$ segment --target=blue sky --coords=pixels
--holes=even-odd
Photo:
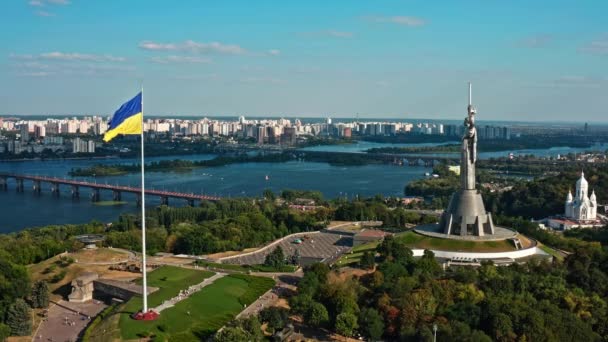
[[[466,113],[466,81],[474,82],[474,101],[479,111],[479,119],[520,120],[608,121],[608,1],[520,0],[437,1],[425,0],[278,1],[130,0],[7,0],[3,5],[0,38],[0,114],[109,114],[137,91],[143,79],[146,114],[174,115],[326,116],[343,117],[460,118]]]

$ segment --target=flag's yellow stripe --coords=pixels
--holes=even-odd
[[[113,129],[108,131],[104,135],[103,139],[106,143],[111,140],[115,137],[120,134],[141,134],[143,129],[142,124],[142,114],[141,112],[129,117],[123,121],[120,125]]]

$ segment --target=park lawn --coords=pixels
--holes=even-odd
[[[238,274],[233,274],[221,278],[172,307],[161,312],[159,319],[155,321],[135,321],[125,315],[126,320],[121,319],[120,325],[122,338],[126,340],[139,338],[144,335],[151,335],[162,336],[170,340],[181,341],[199,341],[212,334],[235,317],[247,305],[251,304],[260,296],[274,286],[274,279]]]
[[[550,247],[542,244],[539,244],[539,248],[548,254],[552,256],[557,260],[561,261],[565,258],[564,257],[562,254]]]
[[[369,252],[376,253],[376,249],[380,242],[381,241],[374,241],[354,247],[353,248],[350,253],[347,253],[341,256],[336,263],[339,267],[347,266],[351,266],[354,264],[358,264],[361,258],[365,252]]]
[[[236,271],[245,273],[250,271],[253,272],[295,272],[298,267],[293,265],[286,265],[280,268],[276,268],[271,266],[259,265],[245,265],[233,264],[215,263],[202,260],[198,260],[193,263],[197,265],[214,269],[223,270]]]
[[[163,266],[147,274],[148,276],[148,286],[157,287],[160,289],[148,296],[148,304],[149,308],[153,308],[159,305],[166,300],[174,297],[178,294],[180,290],[185,289],[192,285],[200,283],[205,279],[213,275],[212,272],[169,266]],[[138,323],[130,318],[130,315],[140,310],[143,305],[143,299],[139,296],[134,296],[125,305],[122,310],[119,321],[119,325],[122,331],[125,326],[129,326]],[[139,279],[135,282],[141,284],[142,280]]]
[[[165,300],[176,296],[180,290],[185,289],[192,285],[199,284],[205,279],[213,275],[212,272],[165,265],[147,274],[148,286],[160,288],[159,290],[148,296],[148,303],[149,307],[155,307],[159,305]],[[138,279],[134,282],[141,284],[143,279]]]
[[[410,248],[450,251],[475,252],[499,252],[512,251],[516,250],[514,245],[509,240],[495,241],[465,241],[453,239],[445,239],[426,236],[411,231],[407,231],[396,238],[404,242]]]

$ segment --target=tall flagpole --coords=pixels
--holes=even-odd
[[[145,178],[144,155],[144,120],[143,97],[143,85],[142,83],[141,92],[141,107],[142,111],[141,122],[141,187],[141,200],[142,234],[142,261],[143,283],[143,312],[144,314],[148,312],[147,299],[147,281],[146,258],[146,230],[145,201]]]

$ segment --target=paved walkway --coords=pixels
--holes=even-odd
[[[273,251],[279,245],[287,256],[292,256],[297,249],[301,258],[311,258],[321,260],[340,255],[351,250],[352,242],[352,236],[333,232],[309,232],[307,233],[298,233],[299,235],[292,234],[287,237],[277,240],[272,244],[272,248],[263,248],[250,253],[221,258],[221,263],[254,265],[263,264],[267,255]],[[294,236],[301,238],[301,243],[296,245]]]
[[[179,302],[189,297],[190,295],[199,291],[203,288],[211,284],[217,280],[227,275],[228,274],[219,272],[206,279],[202,282],[198,284],[190,286],[187,290],[181,290],[179,294],[171,299],[167,300],[160,305],[152,309],[159,313],[164,310],[172,307]]]
[[[99,301],[95,300],[84,303],[72,303],[62,300],[51,305],[49,309],[47,318],[43,319],[37,331],[34,335],[32,341],[36,342],[41,341],[57,341],[61,342],[68,341],[77,341],[85,328],[96,315],[108,306]]]

